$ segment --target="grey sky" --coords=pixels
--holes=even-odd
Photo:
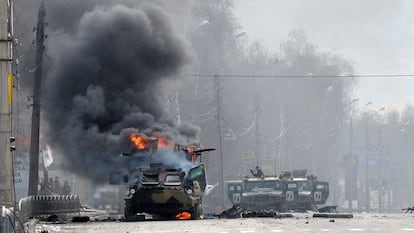
[[[249,41],[258,41],[272,51],[278,51],[280,42],[286,39],[289,32],[293,29],[303,30],[311,43],[315,44],[319,50],[327,52],[331,51],[342,56],[353,63],[356,74],[414,74],[414,13],[414,1],[406,0],[293,0],[286,1],[281,0],[237,0],[235,10],[236,17],[243,29],[247,34]],[[366,79],[360,80],[354,94],[355,98],[360,98],[360,105],[372,100],[374,107],[386,106],[390,109],[399,107],[404,104],[414,104],[414,78],[382,78],[380,79]]]

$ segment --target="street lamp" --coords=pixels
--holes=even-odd
[[[209,25],[209,21],[207,20],[202,21],[196,28],[197,29],[198,29],[206,25]]]
[[[354,196],[356,185],[357,180],[356,169],[356,164],[355,163],[356,159],[353,154],[353,139],[354,135],[353,128],[353,119],[358,110],[366,107],[372,104],[372,102],[368,102],[366,103],[362,106],[358,108],[353,107],[355,106],[360,99],[359,98],[355,98],[350,101],[350,106],[349,104],[350,109],[349,132],[349,155],[347,159],[347,169],[346,190],[348,198],[348,209],[352,211],[353,205]],[[356,200],[358,200],[358,197],[356,197]]]
[[[348,209],[351,211],[353,207],[353,200],[354,200],[353,196],[356,177],[355,174],[355,168],[353,165],[352,167],[347,165],[348,174],[348,178],[346,183],[348,194]],[[354,165],[356,164],[349,164],[354,161],[355,161],[353,157],[353,119],[355,111],[353,104],[357,103],[359,101],[359,97],[351,100],[350,105],[350,112],[349,133],[349,155],[348,159],[347,164]]]
[[[370,210],[370,203],[369,176],[369,140],[368,121],[370,117],[371,116],[367,116],[365,139],[366,148],[365,167],[365,206],[366,212],[369,212]],[[381,107],[381,108],[377,110],[372,110],[372,109],[369,111],[373,111],[377,114],[380,112],[385,110],[385,107]],[[365,106],[371,105],[372,103],[373,102],[368,102]]]
[[[225,191],[225,182],[224,167],[223,146],[222,124],[221,125],[223,119],[222,112],[221,104],[222,102],[222,92],[221,79],[217,73],[219,65],[219,64],[216,63],[216,74],[214,75],[214,79],[216,102],[216,115],[218,132],[219,146],[220,168],[220,177],[222,201],[222,207],[225,207],[226,200]],[[245,32],[242,32],[234,36],[234,39],[238,39],[246,34]],[[220,60],[218,58],[219,54],[219,53],[216,52],[216,62]]]
[[[383,196],[383,192],[382,185],[384,180],[384,176],[382,170],[382,162],[383,164],[382,156],[383,156],[381,152],[382,151],[381,146],[382,148],[382,138],[381,140],[382,135],[381,126],[379,126],[378,133],[378,147],[377,151],[379,159],[378,157],[378,161],[379,175],[378,194],[378,205],[379,213],[382,213],[383,211],[383,203],[384,205]],[[377,114],[382,111],[385,111],[385,107],[381,107],[383,108],[379,108],[376,112]]]
[[[244,31],[240,32],[239,34],[235,35],[235,39],[237,39],[238,38],[246,35],[246,32]]]
[[[323,101],[321,109],[321,114],[319,126],[319,132],[317,140],[317,153],[312,153],[311,160],[311,164],[312,172],[317,172],[317,168],[316,163],[317,159],[316,155],[321,153],[320,152],[322,142],[322,133],[325,121],[326,111],[327,113],[326,109],[328,102],[328,98],[330,94],[333,90],[333,86],[329,86],[325,88],[323,94]],[[314,74],[311,73],[307,74],[307,76],[312,77],[313,75]]]

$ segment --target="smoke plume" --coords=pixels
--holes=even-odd
[[[45,118],[48,124],[48,141],[64,154],[69,169],[98,181],[106,175],[120,154],[131,150],[130,133],[139,133],[149,135],[155,130],[167,135],[178,143],[187,143],[198,139],[199,128],[187,123],[180,123],[173,119],[166,110],[167,97],[171,84],[178,77],[182,67],[189,61],[189,52],[184,42],[174,31],[169,23],[168,16],[158,7],[146,5],[140,8],[121,5],[98,6],[83,14],[76,29],[60,33],[51,48],[54,61],[48,75],[45,90]]]

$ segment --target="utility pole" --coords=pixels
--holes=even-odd
[[[0,7],[0,206],[6,206],[10,207],[14,205],[15,201],[14,193],[13,160],[11,151],[14,149],[11,147],[12,137],[11,117],[12,95],[12,84],[13,78],[11,66],[12,58],[12,20],[10,16],[11,15],[12,3],[10,0],[1,0]]]
[[[350,114],[349,135],[349,155],[347,161],[348,180],[347,178],[346,181],[346,185],[348,193],[348,207],[349,211],[352,211],[353,205],[354,195],[354,191],[357,195],[356,188],[357,179],[356,170],[357,170],[356,165],[356,159],[353,152],[353,134],[354,136],[353,127],[353,120],[355,111],[353,106],[358,100],[359,102],[359,98],[356,98],[350,101]],[[355,200],[359,199],[356,196]]]
[[[378,207],[379,213],[382,213],[383,211],[383,203],[384,205],[383,196],[383,183],[384,179],[383,172],[382,168],[383,170],[382,151],[382,133],[380,128],[378,131],[378,150],[377,148],[378,154],[378,162],[379,166],[378,172],[379,176],[378,189]]]
[[[40,108],[41,80],[42,72],[42,65],[44,46],[44,22],[45,12],[44,1],[42,0],[38,13],[38,18],[36,38],[36,67],[34,80],[33,99],[32,120],[31,137],[30,156],[29,179],[29,191],[28,195],[37,195],[38,189],[39,176],[38,172],[39,168],[39,142]]]
[[[255,119],[255,154],[257,166],[259,166],[259,158],[262,159],[261,147],[261,143],[260,124],[261,113],[260,98],[260,93],[257,86],[256,81],[254,83],[255,95],[254,99]]]
[[[354,189],[353,191],[354,183],[354,169],[355,169],[352,163],[353,157],[353,119],[352,108],[351,110],[350,122],[350,126],[349,131],[350,131],[349,146],[349,156],[346,163],[347,165],[348,173],[348,177],[346,185],[347,185],[348,189],[348,207],[349,211],[352,211],[353,205],[353,195]]]
[[[367,213],[370,212],[370,201],[369,174],[369,140],[368,123],[369,123],[367,119],[367,123],[365,137],[366,144],[365,171],[365,208]]]
[[[224,167],[223,148],[221,123],[222,117],[222,108],[221,110],[222,96],[221,81],[218,75],[215,75],[214,78],[215,91],[216,91],[215,95],[216,107],[216,114],[218,133],[219,146],[220,168],[219,175],[220,173],[220,180],[221,186],[220,184],[222,203],[222,207],[226,206],[225,205],[225,186],[224,171]]]

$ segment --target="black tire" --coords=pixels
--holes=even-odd
[[[129,222],[130,221],[134,221],[136,214],[135,212],[131,210],[131,201],[129,200],[125,200],[125,206],[124,213],[125,221]]]
[[[174,220],[178,219],[175,217],[179,214],[178,213],[176,214],[160,215],[153,215],[153,219],[160,220]]]
[[[286,204],[282,204],[284,203],[280,204],[279,203],[277,210],[281,213],[285,213],[287,209],[287,208]]]
[[[201,215],[202,215],[202,209],[200,204],[196,204],[191,210],[191,219],[194,220],[199,220]]]

